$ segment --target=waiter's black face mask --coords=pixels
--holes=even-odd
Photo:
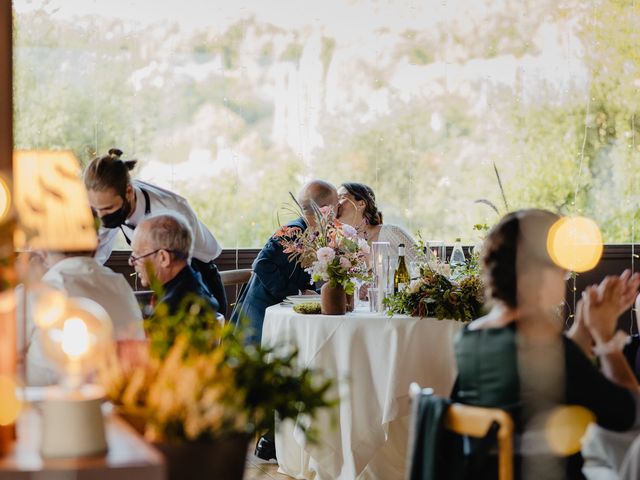
[[[105,215],[101,217],[101,222],[104,227],[112,229],[113,228],[117,228],[124,224],[129,215],[131,211],[131,205],[125,197],[123,200],[123,205],[117,210],[109,214]]]

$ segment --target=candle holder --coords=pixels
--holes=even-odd
[[[377,293],[376,301],[372,303],[375,312],[384,312],[383,302],[388,290],[390,279],[390,272],[391,250],[389,242],[372,242],[371,248],[371,252],[373,275],[373,287]]]

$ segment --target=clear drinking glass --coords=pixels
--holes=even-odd
[[[390,242],[372,242],[371,247],[371,264],[373,271],[374,277],[380,274],[384,269],[388,267],[388,259],[390,255]]]
[[[393,282],[393,278],[390,278],[390,266],[391,250],[389,242],[372,242],[371,251],[371,261],[373,272],[373,287],[377,289],[376,302],[376,312],[380,312],[384,309],[382,303],[390,281]]]
[[[409,271],[410,277],[411,279],[415,279],[420,277],[420,267],[422,263],[423,262],[415,261],[410,261],[409,264]]]
[[[354,308],[356,309],[363,306],[367,306],[367,292],[370,285],[370,282],[363,281],[357,278],[353,280],[355,285],[354,294]]]
[[[372,286],[368,289],[369,311],[372,312],[379,312],[380,303],[379,298],[380,297],[378,288]]]
[[[446,257],[445,242],[442,240],[426,240],[425,244],[428,250],[429,256],[429,260],[433,260],[442,262],[446,262]]]

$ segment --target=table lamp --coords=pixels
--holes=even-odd
[[[104,453],[107,449],[101,405],[104,395],[101,387],[86,383],[88,377],[96,367],[100,357],[105,353],[112,339],[112,327],[110,318],[104,308],[90,299],[74,297],[63,299],[58,291],[50,295],[44,294],[36,303],[34,318],[41,332],[39,339],[45,356],[54,364],[61,376],[60,384],[49,389],[41,405],[42,413],[42,455],[49,458],[89,456]]]
[[[38,250],[71,252],[96,250],[97,246],[97,238],[94,218],[91,211],[87,193],[80,176],[79,162],[71,151],[16,151],[14,155],[14,188],[15,204],[18,215],[18,226],[13,240],[17,250]]]
[[[34,320],[40,330],[41,345],[44,353],[57,368],[62,376],[61,384],[51,390],[49,397],[42,403],[43,425],[42,454],[48,457],[70,457],[96,454],[106,450],[103,418],[100,409],[102,398],[101,391],[84,384],[95,362],[93,361],[111,338],[111,321],[103,308],[88,299],[68,298],[59,296],[44,297],[35,304]],[[80,164],[71,151],[15,151],[13,160],[14,200],[18,223],[14,236],[14,244],[17,250],[39,250],[63,252],[94,251],[97,246],[96,229],[86,190],[80,176]],[[27,339],[26,315],[23,311],[23,339]],[[25,281],[25,298],[29,284]],[[23,350],[28,350],[25,342]]]

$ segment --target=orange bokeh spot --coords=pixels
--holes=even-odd
[[[4,220],[8,213],[11,207],[11,194],[8,185],[4,179],[0,175],[0,222]]]
[[[576,217],[564,217],[555,222],[549,231],[547,239],[547,249],[552,260],[560,267],[575,272],[583,272],[593,269],[598,263],[602,255],[603,249],[602,236],[598,225],[590,218],[574,216]]]
[[[8,425],[14,423],[20,412],[22,407],[22,403],[16,394],[17,386],[16,382],[10,377],[6,375],[0,375],[0,425]]]
[[[567,456],[572,455],[580,451],[581,445],[581,440],[589,424],[595,421],[595,415],[589,410],[581,406],[575,405],[557,407],[550,415],[545,423],[545,437],[548,444],[553,452],[563,456]]]

